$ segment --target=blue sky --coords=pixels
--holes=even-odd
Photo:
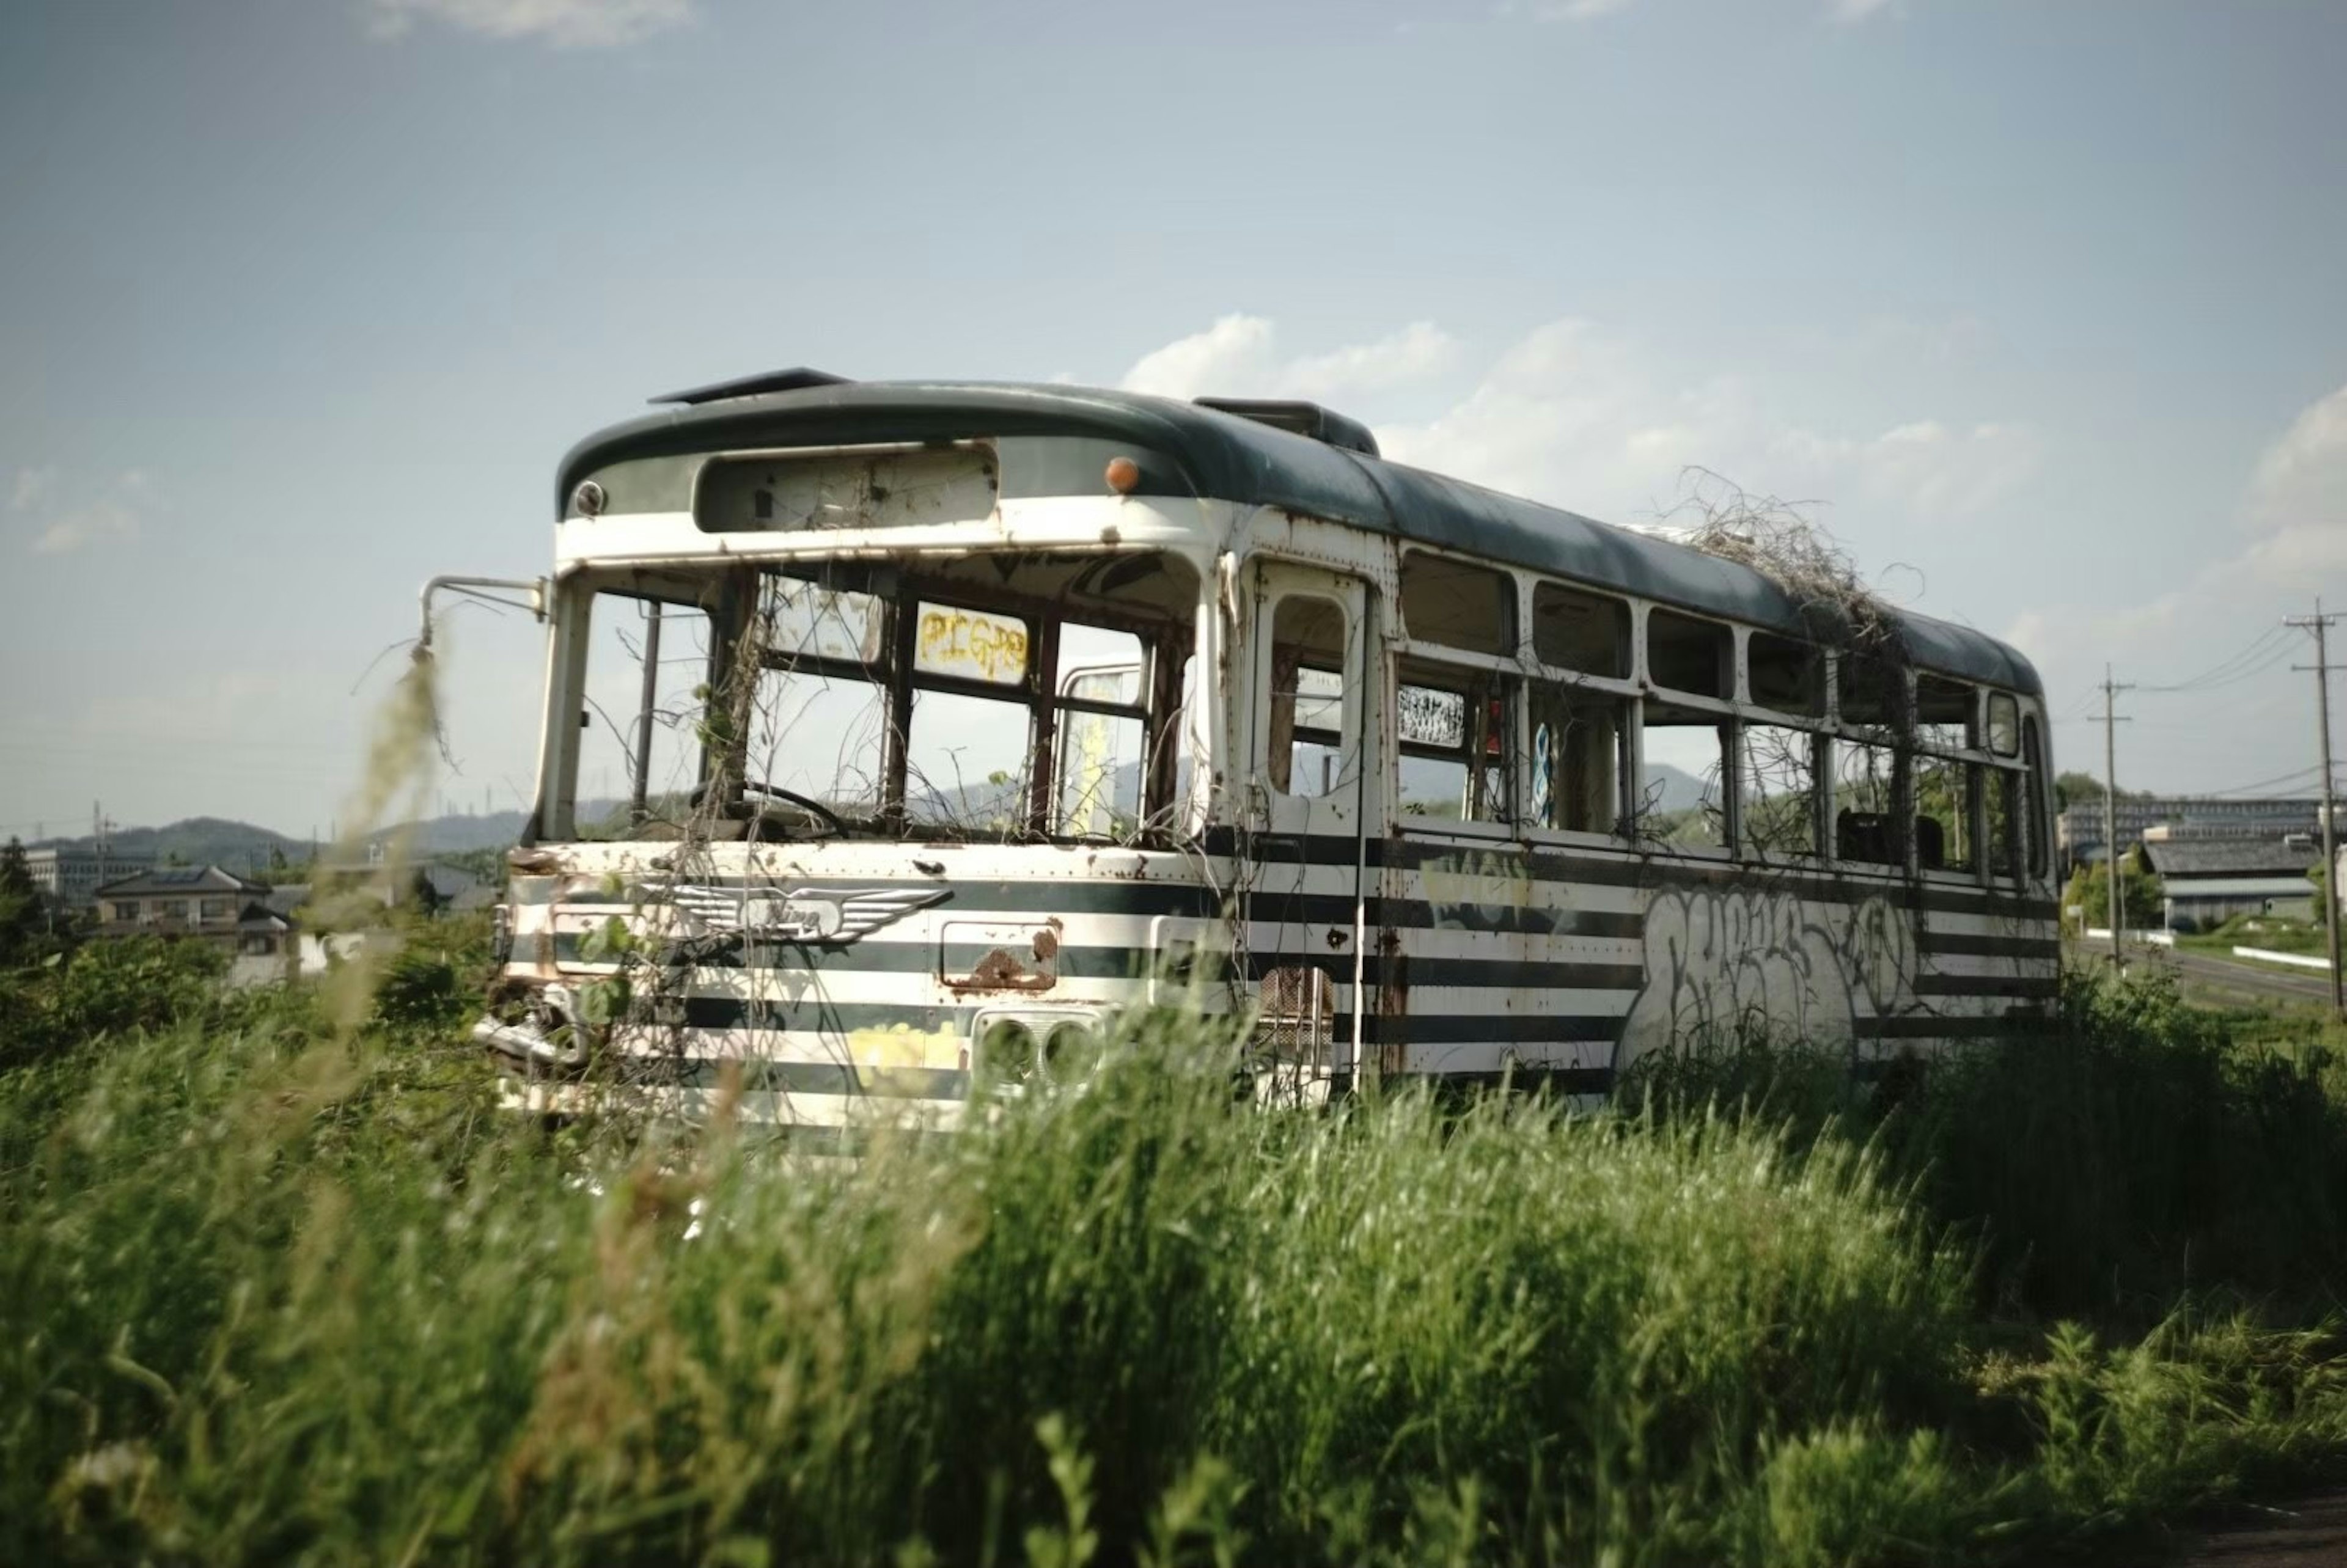
[[[1393,455],[1624,522],[1668,510],[1691,463],[1806,502],[1893,598],[2016,640],[2045,671],[2057,714],[2083,713],[2105,659],[2145,686],[2183,684],[2241,654],[2239,681],[2127,699],[2122,782],[2179,791],[2312,783],[2311,647],[2276,624],[2322,593],[2347,609],[2346,7],[1881,0],[1587,0],[1548,4],[765,5],[726,0],[232,0],[203,5],[32,0],[0,15],[0,834],[85,827],[94,797],[126,824],[216,813],[303,834],[334,816],[422,579],[441,570],[535,576],[549,555],[552,465],[574,438],[676,385],[802,362],[862,376],[977,376],[1310,395],[1370,420]],[[451,624],[447,682],[455,803],[510,804],[527,786],[538,674],[529,626],[467,613]],[[2099,767],[2100,731],[2065,722],[2060,760]]]

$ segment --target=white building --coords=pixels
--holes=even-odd
[[[155,864],[153,856],[110,850],[102,857],[95,847],[45,845],[25,849],[26,863],[36,886],[53,906],[67,909],[85,909],[93,904],[95,891],[102,883],[151,869]]]

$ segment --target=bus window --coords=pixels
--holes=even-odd
[[[1969,685],[1932,675],[1918,675],[1915,687],[1914,825],[1917,864],[1922,869],[1970,870],[1977,867],[1978,846],[1973,841],[1972,804],[1980,784],[1977,766],[1950,753],[1971,749],[1976,739],[1976,691]]]
[[[1867,654],[1846,654],[1840,659],[1837,682],[1840,721],[1845,727],[1877,732],[1886,741],[1904,728],[1905,684],[1901,669],[1886,660]]]
[[[2010,758],[2018,755],[2020,750],[2018,704],[2012,695],[1992,692],[1987,698],[1987,749],[1997,756]]]
[[[1781,713],[1822,718],[1827,711],[1826,661],[1820,651],[1810,644],[1755,630],[1747,640],[1747,660],[1750,699],[1756,704]]]
[[[1403,629],[1411,640],[1480,653],[1512,658],[1517,650],[1514,630],[1514,580],[1506,574],[1414,550],[1404,556],[1399,575]]]
[[[1127,835],[1171,803],[1174,754],[1152,773],[1145,765],[1144,737],[1175,723],[1174,704],[1194,632],[1194,575],[1160,555],[1060,557],[971,553],[912,572],[837,561],[822,568],[727,569],[731,608],[699,724],[712,744],[712,775],[724,785],[721,814],[759,836],[907,831],[937,838]]]
[[[1536,656],[1542,663],[1565,670],[1611,678],[1626,678],[1631,674],[1629,608],[1627,602],[1546,582],[1534,586],[1532,634]]]
[[[1717,714],[1649,700],[1645,704],[1642,738],[1644,768],[1638,808],[1640,835],[1681,848],[1724,848],[1727,845],[1727,741],[1733,725]]]
[[[1974,764],[1919,752],[1915,763],[1915,822],[1917,864],[1922,870],[1974,870],[1977,852],[1971,828],[1971,801],[1979,785]]]
[[[1887,745],[1843,740],[1833,746],[1835,772],[1833,806],[1836,858],[1861,865],[1901,866],[1904,865],[1904,846],[1895,806],[1895,753]]]
[[[1816,766],[1817,736],[1807,731],[1779,726],[1748,724],[1740,729],[1743,762],[1737,779],[1742,796],[1739,841],[1747,853],[1764,858],[1813,856],[1818,852]]]
[[[877,813],[883,797],[887,694],[872,672],[885,659],[886,605],[873,593],[824,586],[775,572],[764,577],[757,622],[759,662],[746,719],[739,776],[824,802],[835,812],[866,818]],[[753,788],[745,793],[752,804],[766,796]]]
[[[707,612],[693,603],[621,591],[603,591],[591,602],[573,827],[580,837],[659,836],[689,817],[701,760],[702,692],[710,677],[711,624]]]
[[[2029,875],[2034,880],[2046,876],[2049,866],[2049,820],[2045,806],[2045,777],[2037,723],[2034,716],[2022,721],[2022,744],[2027,817],[2024,832]]]
[[[1689,694],[1722,699],[1731,695],[1732,637],[1727,625],[1657,609],[1647,613],[1647,670],[1655,684]]]
[[[1564,831],[1606,834],[1614,830],[1620,807],[1620,754],[1626,726],[1626,700],[1601,693],[1542,683],[1531,692],[1532,795],[1529,813],[1533,825]]]
[[[1405,662],[1397,692],[1399,748],[1399,810],[1409,816],[1484,822],[1510,822],[1509,694],[1505,683],[1484,672],[1456,671],[1418,661]]]
[[[1351,774],[1343,753],[1347,697],[1342,671],[1348,631],[1344,610],[1332,600],[1298,595],[1278,600],[1273,621],[1271,719],[1266,764],[1273,788],[1295,798],[1330,795]]]
[[[1984,771],[1985,843],[1987,864],[1993,876],[2016,880],[2022,874],[2019,832],[2021,825],[2022,777],[2018,769],[1993,768]]]
[[[1138,825],[1144,789],[1147,666],[1141,639],[1131,632],[1064,622],[1058,628],[1057,668],[1053,682],[1057,714],[1051,831],[1056,835],[1127,836]]]

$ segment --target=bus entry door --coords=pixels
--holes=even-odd
[[[1357,999],[1370,924],[1365,904],[1363,830],[1378,808],[1375,737],[1377,722],[1368,592],[1362,579],[1317,569],[1267,561],[1255,567],[1246,844],[1245,850],[1247,979],[1256,985],[1260,1017],[1256,1046],[1280,1089],[1310,1100],[1350,1084],[1357,1071]]]

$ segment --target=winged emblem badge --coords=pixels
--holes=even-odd
[[[670,900],[696,928],[697,935],[846,946],[918,909],[941,902],[950,896],[949,889],[916,886],[887,886],[856,889],[825,888],[772,889],[678,884],[667,890]]]

